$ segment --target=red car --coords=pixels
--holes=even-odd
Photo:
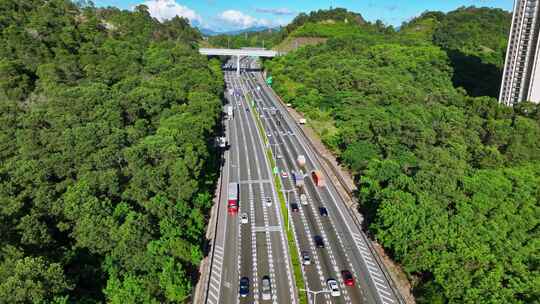
[[[355,282],[354,283],[354,278],[351,272],[347,270],[343,270],[342,272],[341,270],[342,277],[346,286],[354,286]]]

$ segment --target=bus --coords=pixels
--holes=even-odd
[[[238,183],[229,183],[228,188],[228,212],[234,214],[238,212],[238,206],[239,196],[238,198],[239,191],[239,187]]]

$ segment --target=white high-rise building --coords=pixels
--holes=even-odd
[[[514,5],[512,22],[506,56],[499,99],[501,103],[511,106],[522,101],[540,102],[540,66],[538,61],[540,60],[540,46],[538,42],[540,26],[539,12],[540,6],[539,0],[515,0]]]

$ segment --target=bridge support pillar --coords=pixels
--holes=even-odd
[[[240,75],[240,57],[239,55],[235,57],[237,57],[237,75]]]

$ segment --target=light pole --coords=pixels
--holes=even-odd
[[[330,293],[330,291],[326,289],[324,289],[317,291],[313,291],[309,289],[300,289],[300,290],[313,294],[313,304],[316,304],[316,298],[317,294],[322,293]],[[309,300],[309,295],[308,298]]]
[[[288,197],[289,193],[290,193],[294,191],[294,189],[287,189],[289,190],[282,189],[282,191],[284,194],[286,198],[286,205],[288,217],[287,222],[287,230],[290,230],[290,224],[291,216],[290,212],[289,195]]]

